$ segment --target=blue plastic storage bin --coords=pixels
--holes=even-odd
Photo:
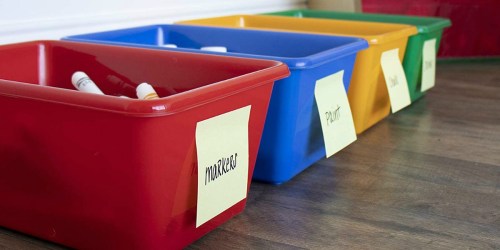
[[[171,50],[275,60],[285,62],[291,70],[290,77],[276,82],[272,94],[253,178],[255,180],[279,184],[287,181],[320,159],[325,157],[325,147],[314,92],[316,81],[344,69],[343,79],[346,92],[349,86],[353,67],[357,52],[368,47],[368,43],[362,39],[358,38],[279,32],[180,25],[155,25],[150,26],[73,36],[62,38],[66,40],[88,42]],[[227,47],[228,53],[199,50],[205,46],[222,46]],[[164,44],[175,44],[178,48],[166,48]]]

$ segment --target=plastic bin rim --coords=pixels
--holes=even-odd
[[[414,25],[396,24],[383,24],[395,27],[399,27],[399,29],[375,35],[344,35],[340,33],[330,32],[302,31],[289,30],[277,28],[242,27],[233,27],[235,28],[244,29],[263,30],[285,32],[291,32],[313,34],[318,34],[338,36],[357,37],[363,38],[370,44],[380,44],[389,42],[414,35],[418,33],[417,29]],[[203,20],[214,20],[222,18],[250,18],[248,19],[257,18],[269,18],[280,19],[284,18],[289,19],[297,19],[292,17],[259,15],[238,14],[234,15],[222,16],[216,17],[195,19],[176,22],[176,24],[191,25],[199,25],[217,27],[221,27],[216,24],[201,24],[196,22]],[[377,23],[370,22],[337,20],[328,20],[316,18],[309,18],[321,22],[347,22],[364,23],[368,25],[377,25]],[[305,21],[307,20],[290,20],[290,22]]]
[[[64,88],[37,85],[33,83],[0,79],[0,96],[19,98],[59,104],[107,112],[116,113],[128,116],[141,117],[156,117],[174,114],[181,112],[258,87],[283,78],[291,75],[287,66],[281,62],[275,61],[246,58],[234,58],[237,60],[260,61],[267,61],[269,67],[242,75],[221,81],[213,83],[177,94],[153,100],[148,100],[128,99],[106,95],[97,95]],[[0,48],[23,45],[34,44],[57,43],[78,43],[70,41],[43,40],[1,45]],[[172,51],[166,52],[160,53],[193,54],[182,52]],[[129,49],[136,50],[147,50],[151,51],[151,49],[129,47]],[[91,44],[93,46],[105,46],[114,47],[109,45]],[[89,95],[92,95],[93,99],[90,103],[88,99]],[[206,55],[210,57],[220,57],[217,55]],[[248,84],[253,81],[255,84]],[[210,88],[210,92],[205,90]],[[204,101],[195,101],[200,99]]]
[[[122,29],[112,31],[123,31],[141,28],[178,27],[183,27],[190,28],[192,27],[204,29],[212,29],[231,30],[247,32],[277,32],[282,33],[295,34],[298,36],[315,36],[322,37],[326,39],[334,39],[335,37],[339,37],[347,39],[353,39],[350,43],[335,47],[316,53],[307,56],[297,57],[272,56],[268,55],[243,53],[239,52],[223,52],[201,51],[197,49],[176,47],[178,48],[159,47],[155,45],[139,44],[101,40],[97,40],[85,38],[86,35],[108,33],[106,32],[91,33],[64,37],[60,39],[64,40],[77,42],[96,43],[112,45],[131,46],[145,48],[157,49],[184,52],[210,54],[226,56],[247,57],[268,60],[279,61],[284,63],[292,70],[296,70],[313,68],[351,54],[356,53],[369,47],[367,42],[365,39],[357,37],[337,36],[322,34],[311,34],[262,30],[246,30],[222,27],[214,27],[191,25],[169,24],[158,24]]]
[[[292,15],[306,13],[329,13],[336,14],[336,13],[348,15],[363,15],[383,18],[387,17],[394,18],[400,18],[408,21],[412,20],[418,22],[418,19],[425,20],[433,20],[434,22],[430,24],[413,24],[401,22],[387,22],[382,19],[380,22],[385,23],[396,23],[403,24],[412,25],[416,26],[419,33],[429,33],[443,29],[451,26],[452,24],[450,20],[445,18],[434,17],[426,16],[404,15],[389,14],[381,13],[368,13],[346,12],[338,11],[320,10],[302,9],[292,9],[284,11],[273,12],[263,13],[263,15],[286,14],[290,14]],[[319,17],[307,17],[309,18],[313,18],[324,19]],[[374,21],[359,20],[359,21],[374,22]]]

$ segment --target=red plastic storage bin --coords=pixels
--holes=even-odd
[[[246,198],[196,229],[197,161],[195,135],[197,122],[234,110],[251,105],[248,132],[249,167],[248,186],[250,183],[274,81],[289,75],[287,67],[280,62],[177,52],[58,41],[39,41],[0,46],[0,225],[9,228],[72,247],[84,249],[165,249],[182,248],[242,211],[246,202]],[[162,98],[154,100],[138,100],[84,93],[73,90],[70,80],[72,73],[78,70],[84,71],[100,86],[104,93],[134,95],[135,87],[143,81],[151,83]]]
[[[500,16],[497,11],[500,9],[500,1],[496,0],[422,0],[416,1],[402,0],[362,0],[362,6],[363,12],[378,13],[400,14],[424,16],[431,16],[444,17],[452,20],[453,26],[444,31],[438,56],[443,58],[464,57],[496,57],[500,56],[500,21]]]

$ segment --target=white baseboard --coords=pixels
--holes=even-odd
[[[50,12],[45,15],[39,15],[35,18],[26,18],[22,20],[4,21],[0,22],[0,44],[33,40],[58,39],[65,36],[91,32],[152,24],[167,23],[185,19],[223,15],[236,14],[249,14],[288,9],[305,7],[305,0],[253,0],[213,1],[202,0],[180,1],[171,0],[156,2],[155,7],[147,6],[139,8],[114,10],[110,9],[110,5],[104,6],[109,9],[99,8],[98,2],[94,8],[100,10],[93,13],[87,9],[87,13],[80,13],[56,16],[50,16]],[[62,0],[57,0],[50,3],[54,5],[59,1],[61,8],[66,8],[71,9],[71,6],[66,6],[72,1]],[[2,12],[9,11],[9,7],[1,6],[3,8]],[[146,6],[147,1],[143,0]],[[47,9],[50,11],[50,5]],[[58,6],[52,6],[54,9]]]

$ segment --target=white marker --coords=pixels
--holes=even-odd
[[[159,97],[155,90],[153,88],[150,84],[144,82],[144,83],[139,84],[136,89],[136,92],[139,99],[147,100],[154,99],[158,99]]]
[[[98,87],[84,72],[78,71],[72,75],[71,81],[74,86],[74,87],[80,91],[84,92],[97,94],[104,95],[104,94]]]
[[[208,46],[204,47],[201,47],[200,50],[208,51],[219,52],[227,52],[227,48],[222,46]]]
[[[177,45],[175,44],[165,44],[163,45],[162,46],[162,47],[173,48],[177,48]]]

